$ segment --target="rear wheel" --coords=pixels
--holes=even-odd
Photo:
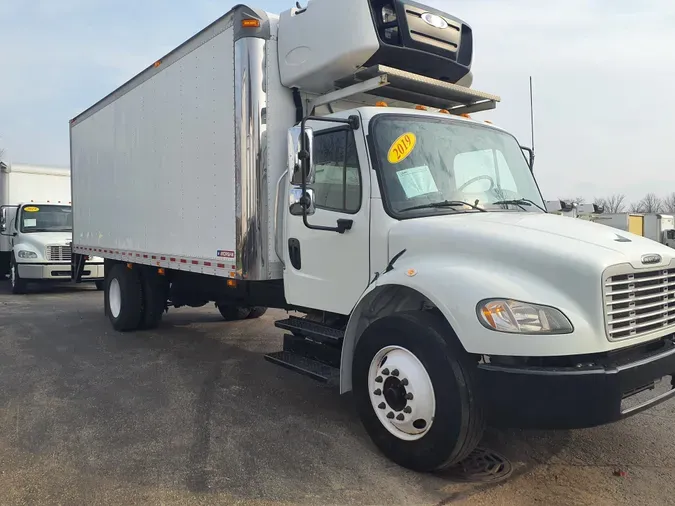
[[[18,266],[12,257],[10,265],[10,279],[12,291],[13,294],[25,294],[27,287],[27,282],[20,277]]]
[[[416,311],[402,313],[380,319],[366,329],[355,349],[352,376],[355,402],[363,424],[376,446],[389,458],[401,466],[418,471],[433,471],[448,467],[465,458],[478,445],[484,429],[484,423],[475,383],[475,366],[443,319],[431,313]]]
[[[119,331],[130,331],[138,328],[143,314],[142,293],[141,283],[137,269],[129,269],[125,264],[116,264],[112,269],[106,284],[105,299],[108,316],[114,328]]]
[[[261,317],[266,313],[267,309],[266,307],[257,306],[252,308],[251,308],[250,312],[247,318],[250,319],[256,319]]]
[[[231,321],[242,320],[248,318],[251,312],[250,308],[240,306],[224,304],[217,304],[218,309],[222,316],[226,321]]]

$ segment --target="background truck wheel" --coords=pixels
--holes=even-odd
[[[249,319],[256,319],[261,317],[266,313],[267,309],[266,307],[257,306],[252,308],[251,309],[249,315],[246,317]]]
[[[380,451],[399,465],[413,470],[426,472],[446,468],[466,457],[478,445],[484,429],[483,416],[476,390],[475,365],[456,339],[445,320],[431,313],[415,311],[397,314],[378,320],[365,330],[355,349],[352,376],[355,402],[364,427]]]
[[[20,277],[19,270],[14,258],[12,257],[10,267],[10,281],[13,294],[26,294],[27,285],[26,281]]]
[[[156,270],[146,268],[141,273],[141,280],[143,299],[143,305],[141,321],[139,328],[148,330],[156,328],[161,321],[166,305],[168,293],[168,286],[165,278],[157,274]]]
[[[142,294],[142,289],[138,269],[128,269],[126,265],[122,264],[116,264],[112,269],[106,284],[106,294],[107,312],[110,320],[115,330],[122,331],[129,331],[137,329],[140,324],[143,313]]]
[[[100,281],[95,281],[95,284],[96,290],[101,291],[103,291],[105,288],[105,281],[103,280],[98,280]]]
[[[226,321],[233,321],[246,319],[250,315],[251,311],[250,308],[245,307],[226,304],[217,304],[218,309],[222,316]]]

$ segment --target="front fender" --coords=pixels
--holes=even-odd
[[[360,336],[367,326],[378,318],[397,311],[422,308],[421,301],[427,300],[442,313],[466,351],[473,354],[519,356],[548,356],[593,353],[608,347],[609,343],[605,337],[602,316],[598,319],[597,301],[601,301],[601,289],[598,283],[598,293],[575,298],[567,295],[554,285],[522,269],[510,268],[507,272],[501,263],[477,265],[468,261],[455,260],[449,255],[434,257],[408,257],[404,256],[396,262],[393,270],[380,276],[362,295],[350,317],[344,336],[341,365],[341,392],[351,390],[351,365],[353,353]],[[561,310],[574,325],[574,333],[558,335],[526,335],[501,333],[484,328],[477,318],[476,305],[484,298],[507,298],[552,306]],[[586,303],[589,298],[594,298],[596,305]],[[398,300],[398,291],[405,300]]]
[[[43,252],[32,244],[28,243],[15,243],[12,249],[14,257],[18,263],[40,263],[46,261]],[[30,251],[36,254],[38,258],[23,258],[19,257],[19,251]]]

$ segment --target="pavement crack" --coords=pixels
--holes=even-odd
[[[223,365],[221,359],[216,359],[211,369],[203,381],[197,400],[194,421],[193,441],[190,453],[188,470],[187,487],[192,492],[205,492],[209,490],[209,479],[207,465],[209,457],[211,441],[211,419],[216,388],[222,375]]]

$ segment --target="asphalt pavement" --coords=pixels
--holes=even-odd
[[[234,504],[483,505],[656,505],[675,504],[675,401],[621,422],[588,430],[550,432],[489,430],[483,443],[511,459],[513,474],[505,483],[461,483],[449,474],[419,474],[400,468],[380,455],[362,429],[348,396],[341,397],[336,390],[262,360],[263,353],[280,350],[283,332],[272,324],[285,313],[270,310],[262,319],[225,323],[214,306],[171,310],[158,330],[123,334],[113,331],[103,313],[102,294],[88,285],[52,287],[20,296],[11,295],[7,281],[0,281],[0,504],[88,504],[149,504],[178,505]]]

